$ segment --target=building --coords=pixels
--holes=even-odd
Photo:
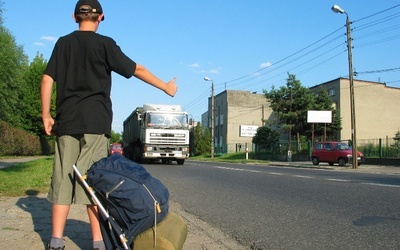
[[[232,90],[225,90],[215,96],[214,101],[215,122],[214,133],[214,143],[216,150],[216,154],[218,151],[227,152],[231,152],[244,151],[246,147],[252,147],[252,138],[255,134],[258,127],[263,126],[265,121],[273,119],[272,116],[272,111],[267,100],[263,94],[252,93],[248,91]],[[209,98],[208,109],[209,111],[202,115],[202,122],[203,126],[211,127],[211,98]]]
[[[392,138],[400,128],[400,115],[397,116],[400,105],[400,89],[387,86],[383,83],[359,80],[354,80],[354,89],[356,128],[356,136],[358,143],[369,139]],[[319,88],[325,88],[333,100],[335,107],[339,112],[342,122],[342,130],[339,136],[340,140],[345,141],[351,139],[351,120],[350,97],[350,84],[349,79],[343,78],[339,78],[331,81],[320,84],[310,88],[310,90],[316,93]]]
[[[269,103],[263,94],[250,93],[249,91],[229,90],[225,90],[215,96],[215,116],[214,139],[215,149],[219,148],[223,152],[232,152],[243,151],[245,146],[252,147],[252,139],[258,127],[263,125],[267,122],[272,125],[274,119],[273,110],[269,107]],[[368,143],[368,140],[375,139],[393,138],[396,132],[400,131],[400,117],[397,112],[400,106],[400,89],[387,86],[383,83],[359,80],[354,80],[355,114],[356,112],[356,133],[358,145]],[[349,79],[343,78],[339,78],[314,86],[309,89],[315,93],[321,88],[325,88],[333,99],[334,105],[342,119],[342,130],[337,138],[342,141],[349,141],[351,138],[351,129],[350,88]],[[209,98],[208,105],[208,111],[202,115],[202,122],[203,126],[211,127],[211,98]],[[287,139],[286,134],[283,134],[281,139]]]

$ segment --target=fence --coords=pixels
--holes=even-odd
[[[257,156],[265,159],[264,155],[270,159],[279,160],[281,157],[286,159],[289,155],[299,159],[292,159],[295,160],[308,160],[309,155],[311,155],[312,147],[311,141],[305,142],[289,141],[282,141],[268,149],[261,148],[256,145],[251,143],[247,144],[234,143],[215,146],[215,155],[220,155],[237,152],[245,152],[246,148]],[[393,138],[380,138],[378,139],[361,139],[357,140],[357,150],[362,152],[366,158],[400,158],[400,140]],[[343,141],[347,143],[351,146],[351,141]]]
[[[377,139],[365,139],[357,140],[357,150],[361,151],[366,156],[364,157],[375,158],[400,158],[400,142],[398,139],[392,138],[381,138]]]

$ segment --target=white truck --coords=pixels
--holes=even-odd
[[[136,162],[147,162],[151,160],[160,160],[165,164],[175,161],[180,165],[183,165],[185,161],[189,156],[189,133],[188,114],[182,110],[180,105],[143,104],[143,107],[137,107],[127,119],[123,122],[123,134],[124,156]]]

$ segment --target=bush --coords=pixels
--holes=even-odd
[[[0,121],[0,156],[23,156],[42,155],[42,148],[40,138],[25,131],[11,126],[3,121]]]

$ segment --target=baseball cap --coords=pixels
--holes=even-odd
[[[96,0],[79,0],[76,5],[75,8],[75,14],[86,13],[97,13],[102,14],[103,12],[101,4]],[[85,5],[90,6],[90,8],[86,7],[81,7]],[[102,21],[104,20],[104,16],[103,15]]]

